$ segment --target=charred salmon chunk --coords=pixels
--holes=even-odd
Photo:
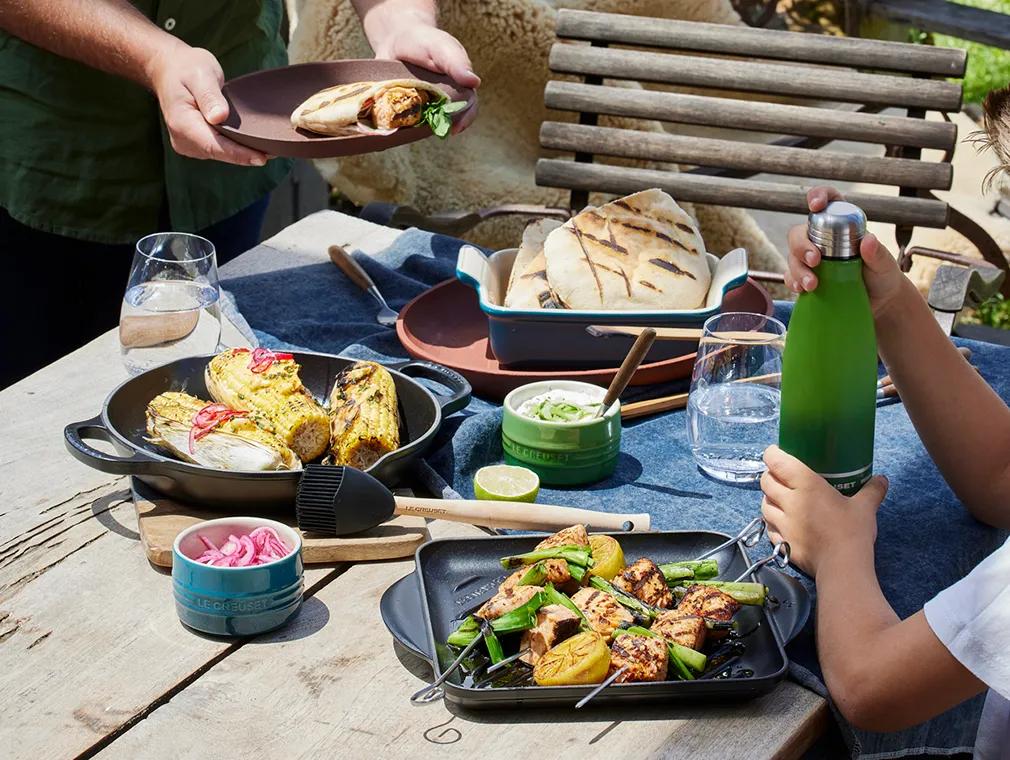
[[[520,607],[530,601],[535,595],[544,589],[539,586],[515,586],[504,591],[501,591],[479,608],[475,615],[480,618],[487,620],[493,620]]]
[[[617,637],[611,647],[611,659],[609,673],[612,674],[623,667],[627,666],[627,670],[616,679],[616,683],[661,681],[667,679],[668,651],[665,641],[660,638],[624,634]]]
[[[575,525],[558,532],[540,542],[535,548],[537,551],[554,547],[574,545],[590,548],[589,538],[584,525]]]
[[[619,604],[615,598],[611,595],[592,588],[582,588],[570,598],[581,611],[592,629],[609,640],[617,629],[631,625],[634,619],[631,613]]]
[[[655,607],[670,608],[673,602],[672,594],[662,573],[653,561],[647,558],[642,558],[627,567],[613,579],[613,584],[617,587],[642,601]]]
[[[693,615],[684,614],[679,609],[661,613],[656,618],[650,630],[668,641],[691,649],[700,651],[704,645],[707,630],[704,618]]]
[[[535,575],[539,572],[542,579],[538,579],[540,583],[551,583],[558,587],[562,587],[569,583],[572,579],[567,562],[561,559],[547,559],[530,566],[524,566],[507,577],[500,586],[499,590],[504,591],[519,585],[520,581],[533,570]]]
[[[580,623],[580,619],[578,615],[562,605],[546,605],[537,612],[537,625],[533,628],[523,632],[520,645],[520,650],[528,648],[529,652],[519,659],[534,666],[546,652],[557,644],[578,632]]]
[[[730,622],[741,606],[734,598],[714,587],[699,585],[693,585],[688,588],[684,597],[677,606],[677,612],[684,614],[693,615],[717,621]]]

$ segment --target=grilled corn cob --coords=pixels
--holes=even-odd
[[[263,429],[275,435],[305,462],[315,459],[325,451],[329,441],[329,421],[323,408],[303,385],[298,374],[300,367],[289,355],[276,355],[276,359],[258,363],[247,349],[231,349],[221,353],[209,362],[205,374],[206,387],[214,400],[234,408],[248,410],[250,419]]]
[[[301,462],[295,453],[272,434],[260,428],[246,417],[231,417],[216,424],[198,437],[194,433],[195,416],[210,403],[185,393],[165,392],[151,400],[146,409],[147,430],[151,442],[168,449],[172,454],[185,461],[219,469],[256,471],[271,470],[301,470]]]
[[[337,376],[330,398],[330,418],[331,424],[330,461],[337,465],[348,465],[361,469],[367,468],[382,456],[399,448],[399,420],[397,396],[393,378],[385,368],[373,362],[359,361],[349,366]]]

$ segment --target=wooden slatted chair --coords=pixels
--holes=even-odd
[[[961,39],[973,41],[1003,49],[1010,49],[1010,17],[1000,12],[966,5],[948,0],[845,0],[846,24],[846,33],[852,36],[858,35],[862,19],[869,16],[911,25],[923,31],[949,35]]]
[[[587,205],[590,192],[624,194],[659,186],[681,201],[805,214],[808,186],[839,180],[897,187],[898,195],[848,194],[875,221],[896,224],[901,265],[908,272],[914,255],[925,255],[968,266],[978,266],[978,260],[909,245],[914,227],[954,227],[978,248],[989,265],[1007,272],[1007,260],[986,230],[932,194],[951,187],[957,127],[948,121],[925,120],[927,110],[947,114],[961,109],[961,85],[946,80],[963,76],[967,62],[964,50],[563,9],[558,13],[557,38],[548,58],[551,70],[568,78],[549,81],[544,94],[547,108],[578,114],[576,122],[546,121],[541,125],[541,147],[573,156],[540,158],[534,171],[537,184],[571,190],[569,209],[508,206],[427,216],[407,207],[370,203],[361,214],[373,221],[394,226],[413,226],[459,236],[486,218],[512,213],[564,216]],[[597,124],[600,114],[680,124],[772,134],[768,143],[604,127]],[[884,157],[871,157],[818,148],[837,139],[887,146]],[[680,173],[593,162],[599,156],[679,164]],[[690,93],[620,87],[620,80],[690,88]],[[771,182],[751,179],[760,173],[812,179],[803,187],[787,180]],[[941,161],[922,160],[923,149],[944,150]],[[882,115],[879,110],[903,108],[907,115]],[[782,276],[759,272],[760,278],[781,281]],[[726,97],[727,91],[746,94],[747,100]],[[1005,280],[1002,291],[1010,297],[1010,279]]]
[[[553,73],[576,76],[582,81],[552,80],[546,86],[545,101],[548,108],[578,113],[578,122],[546,121],[539,132],[542,148],[573,154],[573,158],[540,158],[536,168],[537,184],[571,190],[571,208],[583,208],[590,192],[622,194],[656,186],[682,201],[806,214],[806,190],[821,181],[848,181],[896,187],[899,195],[849,193],[850,199],[865,209],[870,220],[896,224],[902,265],[908,271],[913,255],[925,255],[973,266],[979,261],[908,245],[915,226],[955,228],[975,244],[989,264],[1007,271],[1007,259],[986,231],[933,194],[934,190],[950,190],[953,174],[951,162],[958,131],[950,121],[926,121],[927,110],[946,114],[961,109],[961,86],[946,79],[963,76],[967,59],[963,50],[562,9],[549,61]],[[598,126],[600,114],[785,135],[767,144]],[[884,157],[871,157],[815,148],[831,140],[853,140],[887,146]],[[596,155],[653,161],[698,167],[681,173],[596,163]],[[634,89],[616,86],[611,79],[671,85],[706,94]],[[808,186],[750,179],[758,173],[812,178]],[[747,94],[750,98],[783,97],[812,103],[807,105],[725,97],[727,91]],[[946,151],[941,161],[922,160],[923,148]],[[876,114],[884,108],[904,108],[906,116]],[[824,102],[854,104],[850,109],[822,107]]]

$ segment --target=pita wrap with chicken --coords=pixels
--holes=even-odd
[[[551,308],[564,308],[551,289],[547,279],[544,243],[548,235],[554,230],[561,226],[562,222],[551,219],[542,219],[529,223],[524,231],[522,241],[512,267],[504,304],[508,308],[528,309]]]
[[[446,125],[444,132],[448,132],[449,121],[447,115],[465,106],[466,102],[450,103],[446,94],[434,84],[420,80],[407,78],[377,82],[359,82],[339,85],[325,89],[311,96],[296,108],[291,115],[291,126],[327,136],[340,136],[364,133],[369,134],[388,134],[401,127],[411,127],[427,121],[437,135],[444,136],[436,126]]]
[[[547,282],[565,307],[576,310],[693,310],[704,303],[711,283],[711,274],[702,238],[694,221],[666,192],[653,188],[581,212],[549,234],[544,243]]]

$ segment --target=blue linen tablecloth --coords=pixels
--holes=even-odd
[[[972,520],[942,479],[919,440],[901,403],[889,403],[878,408],[875,459],[877,472],[888,475],[892,488],[878,515],[877,568],[884,593],[900,617],[910,616],[935,594],[962,577],[1006,539],[1002,533]],[[231,295],[224,299],[225,311],[265,346],[276,349],[320,351],[382,361],[407,358],[393,330],[375,323],[376,304],[331,264],[292,252],[280,253],[261,246],[222,267],[222,284]],[[619,464],[612,479],[584,489],[541,489],[540,501],[614,512],[650,512],[655,529],[709,529],[734,534],[759,513],[760,493],[756,488],[731,487],[704,477],[692,463],[683,411],[625,423]],[[464,411],[447,419],[428,460],[417,471],[426,486],[448,498],[472,497],[472,474],[482,466],[503,461],[500,437],[501,410],[499,404],[476,397]],[[429,287],[454,275],[459,240],[410,229],[376,257],[357,257],[396,309]],[[853,731],[838,717],[853,757],[882,759],[921,754],[946,755],[971,751],[982,705],[981,696],[914,729],[887,735]],[[793,679],[827,697],[816,659],[812,620],[789,648]],[[1010,398],[1010,349],[968,341],[982,375],[1004,399]],[[684,390],[684,382],[668,386],[629,390],[623,400]],[[777,303],[778,316],[787,321],[791,306]],[[813,595],[815,589],[809,579],[799,576]],[[751,552],[771,551],[767,545]]]

